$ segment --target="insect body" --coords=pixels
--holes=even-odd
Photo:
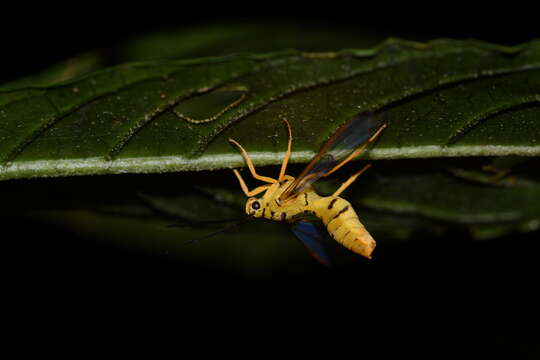
[[[364,151],[368,144],[374,141],[387,125],[382,125],[373,133],[374,125],[369,117],[362,115],[354,118],[339,130],[330,138],[297,178],[284,174],[291,154],[292,134],[289,123],[285,121],[289,134],[288,148],[281,166],[279,177],[275,179],[257,174],[255,168],[246,151],[234,140],[228,139],[239,148],[254,178],[267,183],[250,191],[237,169],[233,170],[244,192],[249,198],[246,203],[246,212],[249,216],[291,223],[295,233],[320,261],[327,262],[327,257],[319,243],[320,237],[313,224],[305,219],[305,214],[313,214],[322,221],[332,238],[354,252],[369,258],[375,247],[375,242],[358,218],[351,204],[339,195],[355,181],[357,177],[372,165],[368,164],[342,184],[331,196],[323,197],[317,194],[312,186],[313,182],[332,173]],[[263,192],[263,196],[259,198],[253,197]]]

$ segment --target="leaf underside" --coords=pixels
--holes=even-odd
[[[153,251],[168,251],[181,239],[192,239],[208,233],[208,227],[168,229],[165,225],[178,221],[197,221],[241,217],[245,199],[231,173],[220,169],[245,166],[244,160],[226,139],[233,138],[244,146],[257,166],[280,164],[286,147],[287,135],[282,120],[289,120],[294,134],[291,174],[295,176],[338,127],[360,112],[368,111],[387,128],[363,158],[380,160],[343,195],[353,203],[362,221],[377,240],[404,239],[441,234],[455,226],[482,240],[515,232],[537,231],[540,225],[540,40],[510,48],[473,41],[436,40],[425,44],[392,39],[372,49],[313,53],[296,50],[180,60],[153,60],[110,67],[73,78],[58,69],[41,78],[29,78],[0,87],[0,180],[40,177],[65,177],[34,182],[6,181],[2,183],[3,212],[27,212],[29,206],[46,217],[71,224],[79,231],[105,238],[113,237]],[[230,242],[216,242],[209,254],[231,251],[231,240],[243,249],[255,233],[259,240],[252,250],[253,259],[276,262],[276,227],[248,226],[241,231],[220,236]],[[332,193],[357,165],[353,163],[330,179],[316,184],[323,195]],[[130,175],[74,178],[70,175],[149,173],[154,175]],[[88,56],[75,74],[98,63]],[[267,176],[277,175],[277,167],[259,169]]]
[[[230,136],[244,145],[258,165],[279,164],[287,138],[281,120],[288,119],[295,133],[293,162],[307,162],[323,141],[342,124],[361,111],[373,111],[377,120],[389,124],[376,147],[367,154],[366,158],[381,159],[508,155],[537,156],[540,152],[540,42],[535,41],[511,49],[473,41],[438,40],[425,44],[390,39],[374,49],[313,53],[290,50],[262,55],[238,55],[190,60],[158,61],[120,65],[50,86],[0,89],[0,179],[91,174],[144,173],[218,169],[244,165],[241,156],[226,142]]]

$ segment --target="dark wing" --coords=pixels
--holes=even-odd
[[[311,184],[323,176],[369,139],[375,132],[378,127],[377,123],[370,114],[363,113],[356,116],[337,130],[335,134],[325,142],[321,149],[312,159],[303,171],[291,184],[284,192],[281,196],[281,200],[294,197]]]
[[[296,236],[317,260],[326,265],[330,265],[330,258],[327,250],[323,243],[324,237],[325,235],[321,228],[321,226],[314,222],[310,221],[301,220],[293,223],[292,226],[292,231]]]

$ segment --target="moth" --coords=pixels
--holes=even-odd
[[[330,259],[321,243],[322,235],[313,221],[307,220],[306,214],[314,215],[322,222],[333,239],[350,250],[370,259],[376,245],[375,241],[360,221],[357,214],[351,204],[340,196],[371,164],[367,164],[349,178],[330,196],[320,196],[312,186],[317,180],[332,174],[344,165],[360,155],[381,133],[386,128],[386,124],[376,125],[371,116],[367,114],[361,114],[354,117],[334,133],[324,144],[320,150],[296,178],[285,173],[292,151],[292,130],[288,121],[284,121],[288,131],[288,145],[277,179],[258,174],[253,163],[245,149],[235,139],[229,139],[240,151],[252,176],[265,184],[249,190],[239,171],[235,168],[233,171],[243,191],[248,197],[245,207],[246,214],[252,218],[262,218],[290,223],[295,234],[318,260],[324,263],[329,263]]]

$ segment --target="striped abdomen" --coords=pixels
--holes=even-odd
[[[318,200],[313,205],[315,214],[321,219],[327,228],[330,235],[338,242],[352,251],[363,256],[370,258],[376,244],[361,222],[360,222],[356,213],[349,202],[339,197],[325,197]]]

